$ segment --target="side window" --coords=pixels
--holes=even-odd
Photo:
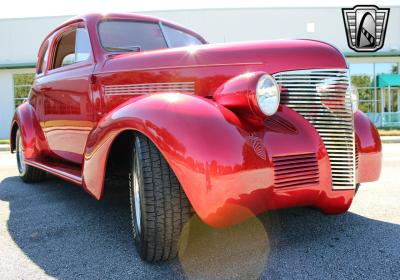
[[[177,47],[181,47],[195,45],[199,45],[203,44],[198,38],[192,35],[180,30],[174,28],[167,25],[164,25],[164,29],[167,37],[172,48]]]
[[[62,60],[62,62],[61,67],[73,64],[74,62],[75,64],[75,53],[73,53],[66,55]]]
[[[41,74],[45,72],[47,65],[48,57],[49,53],[48,44],[48,40],[43,47],[43,50],[40,55],[38,62],[37,68],[36,70],[37,74]]]
[[[73,31],[68,31],[61,36],[55,46],[55,55],[53,60],[51,69],[55,69],[60,67],[65,66],[72,63],[68,63],[68,57],[71,57],[71,53],[74,57],[75,51],[76,30],[71,30]],[[74,63],[74,61],[71,62]]]
[[[89,36],[87,29],[83,28],[78,28],[76,31],[76,41],[75,58],[75,62],[85,61],[85,60],[89,59],[91,51],[91,48]]]
[[[68,31],[60,37],[55,47],[55,55],[53,60],[51,69],[56,69],[65,66],[69,65],[89,59],[91,51],[90,43],[88,33],[86,29],[82,28],[78,28],[73,30]]]

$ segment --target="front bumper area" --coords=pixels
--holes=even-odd
[[[266,122],[266,126],[262,129],[257,129],[246,135],[242,133],[246,143],[242,146],[243,164],[230,172],[226,172],[209,170],[206,179],[208,187],[207,198],[207,210],[195,208],[202,219],[207,223],[216,227],[223,227],[238,223],[254,215],[270,210],[285,208],[305,206],[312,206],[320,209],[323,213],[330,214],[342,213],[348,210],[355,194],[355,189],[341,190],[333,190],[330,161],[327,151],[321,138],[315,128],[298,113],[289,108],[282,106],[278,113]],[[377,180],[379,176],[381,161],[380,140],[375,129],[363,113],[359,112],[355,115],[355,126],[357,155],[356,183]]]
[[[364,113],[360,111],[356,111],[354,119],[355,123],[355,132],[356,162],[357,171],[356,174],[356,182],[359,183],[370,182],[378,180],[380,176],[381,171],[382,157],[382,147],[380,137],[378,132],[374,125]]]

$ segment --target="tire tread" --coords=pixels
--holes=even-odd
[[[144,194],[144,215],[145,219],[144,224],[144,248],[142,248],[142,258],[150,262],[174,259],[178,252],[178,247],[180,234],[184,225],[189,219],[191,214],[189,202],[177,178],[167,162],[154,144],[149,139],[142,135],[138,135],[141,151]]]

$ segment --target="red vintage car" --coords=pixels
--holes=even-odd
[[[166,260],[176,256],[181,230],[194,211],[205,223],[215,227],[229,226],[268,210],[302,206],[313,206],[328,214],[344,213],[348,209],[360,183],[378,180],[381,168],[381,142],[376,129],[367,116],[357,109],[357,94],[352,88],[345,59],[337,49],[325,43],[312,40],[282,40],[239,43],[209,44],[199,34],[162,19],[131,14],[90,14],[71,19],[49,34],[40,47],[35,80],[28,100],[17,108],[11,127],[11,150],[16,152],[20,177],[26,182],[39,182],[50,173],[79,185],[96,199],[102,199],[105,178],[120,178],[130,186],[132,219],[135,242],[141,258],[150,261]]]

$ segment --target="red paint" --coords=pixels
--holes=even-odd
[[[97,30],[97,23],[105,18],[120,18],[156,22],[160,19],[126,14],[115,14],[105,15],[92,14],[69,21],[48,35],[51,48],[62,31],[76,25],[87,27],[93,51],[89,61],[47,71],[36,77],[29,100],[17,109],[13,122],[21,128],[27,162],[80,185],[97,199],[102,197],[105,171],[109,150],[116,136],[127,130],[141,132],[152,140],[169,163],[176,174],[196,212],[207,223],[214,226],[227,226],[239,222],[252,215],[274,209],[308,205],[317,207],[326,213],[340,213],[349,209],[355,190],[333,191],[331,187],[330,161],[322,140],[312,125],[292,109],[282,105],[274,116],[267,118],[262,116],[252,98],[256,76],[265,73],[272,74],[283,71],[303,69],[332,68],[346,68],[346,62],[336,49],[324,43],[310,40],[287,40],[244,43],[203,45],[192,48],[177,48],[110,56],[100,45]],[[319,172],[317,185],[280,188],[274,188],[274,172],[272,157],[289,155],[314,153],[317,158]],[[378,180],[381,166],[381,143],[375,128],[360,111],[355,116],[356,141],[359,158],[357,173],[357,182]],[[164,83],[182,83],[194,82],[194,94],[169,93],[142,95],[111,95],[104,92],[104,86]],[[235,77],[249,72],[257,73],[248,79]],[[198,34],[185,30],[202,39]]]
[[[357,111],[355,115],[355,125],[356,145],[356,149],[358,153],[359,159],[357,171],[357,182],[369,182],[378,180],[381,172],[381,166],[382,156],[381,152],[382,148],[379,134],[377,130],[373,124],[365,114],[361,111]]]

